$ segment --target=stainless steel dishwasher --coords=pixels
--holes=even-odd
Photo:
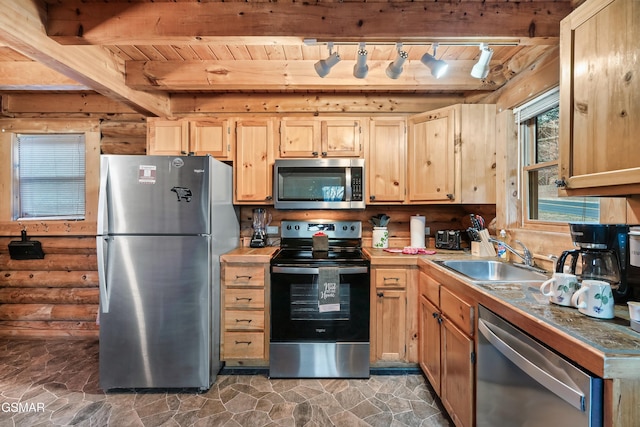
[[[518,427],[581,426],[598,427],[603,425],[603,381],[580,368],[481,305],[478,318],[477,383],[476,419],[478,427]]]

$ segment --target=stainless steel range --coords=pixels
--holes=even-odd
[[[271,261],[271,304],[270,377],[278,378],[369,378],[369,365],[370,271],[369,262],[361,251],[362,224],[358,221],[339,221],[318,220],[314,221],[281,221],[281,248]]]

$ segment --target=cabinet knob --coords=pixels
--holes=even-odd
[[[327,152],[323,152],[321,153],[322,157],[326,157],[328,153]]]
[[[319,153],[317,151],[313,151],[311,154],[315,157],[317,157]]]
[[[449,193],[445,196],[450,200],[454,200],[455,198],[454,194],[450,193]]]
[[[555,183],[556,187],[561,188],[563,188],[567,186],[567,184],[565,180],[563,179],[558,179],[560,180],[555,180]]]
[[[273,199],[273,196],[270,195],[266,197],[265,200],[270,201]]]
[[[378,291],[377,294],[378,297],[384,297],[384,292]]]
[[[373,201],[375,200],[375,195],[370,195],[370,200]]]

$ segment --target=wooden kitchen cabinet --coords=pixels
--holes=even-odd
[[[275,119],[237,119],[236,124],[236,155],[234,163],[235,184],[234,193],[234,203],[273,204],[273,170],[274,160],[273,151],[275,135],[274,131]]]
[[[407,300],[407,270],[403,268],[373,268],[372,274],[373,286],[376,291],[371,293],[372,297],[371,305],[372,309],[371,329],[372,361],[406,361]]]
[[[363,150],[362,123],[365,119],[355,118],[304,118],[292,117],[280,119],[280,140],[278,153],[280,158],[344,157],[361,157]]]
[[[210,155],[219,160],[233,160],[234,139],[232,129],[232,120],[212,118],[194,120],[182,119],[170,120],[166,119],[148,118],[148,124],[147,155]]]
[[[406,122],[404,118],[372,118],[369,123],[369,134],[366,159],[367,163],[366,173],[367,177],[367,184],[366,188],[368,204],[381,203],[401,203],[405,201],[406,195]]]
[[[457,427],[473,427],[475,408],[475,369],[474,364],[475,354],[474,350],[475,312],[474,306],[460,296],[443,286],[424,272],[420,272],[419,281],[420,297],[419,322],[419,364]]]
[[[221,270],[222,284],[221,296],[222,315],[221,358],[228,364],[243,364],[248,361],[252,364],[265,364],[268,359],[268,320],[267,316],[268,308],[265,291],[269,275],[269,265],[261,263],[231,263],[223,262]]]
[[[562,65],[560,76],[560,96],[559,175],[568,195],[615,195],[640,194],[640,157],[638,153],[637,136],[640,132],[640,80],[638,76],[638,41],[640,37],[640,9],[637,0],[587,0],[561,22],[560,37],[560,61]]]
[[[496,195],[495,119],[495,104],[459,104],[412,116],[408,121],[408,143],[407,157],[409,202],[430,203],[495,203]]]

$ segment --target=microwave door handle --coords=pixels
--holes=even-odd
[[[345,199],[344,201],[350,202],[352,199],[352,178],[351,169],[352,168],[349,167],[345,168]]]
[[[483,319],[478,319],[478,330],[495,348],[524,372],[537,382],[562,399],[577,409],[583,412],[585,411],[585,396],[581,391],[574,388],[540,368],[533,363],[524,355],[520,353],[511,346],[507,342],[496,335],[490,327],[499,328]],[[513,342],[522,342],[516,337],[509,334],[509,340],[513,340]]]

